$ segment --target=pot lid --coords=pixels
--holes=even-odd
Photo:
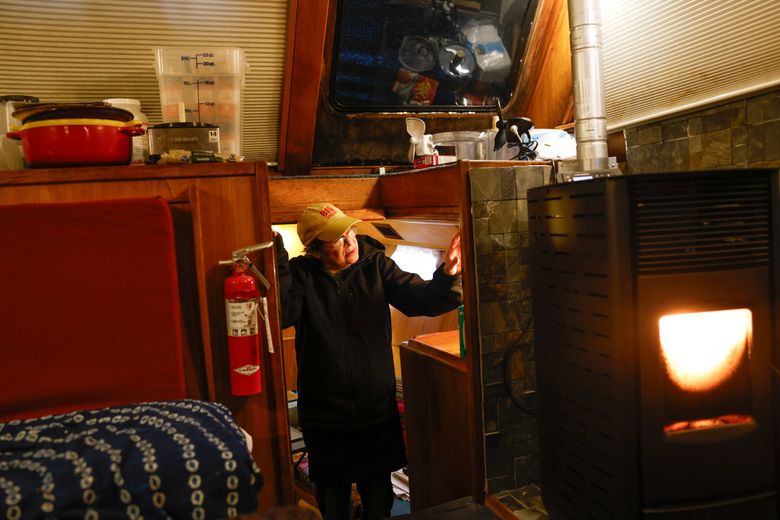
[[[121,128],[126,127],[141,126],[141,121],[132,120],[127,122],[108,119],[82,118],[71,118],[67,119],[51,119],[39,121],[30,121],[29,119],[16,130],[21,131],[33,128],[61,126],[93,126],[97,125],[104,126],[120,127]]]
[[[126,122],[134,118],[132,112],[100,102],[92,103],[26,103],[14,104],[15,110],[11,115],[23,123],[56,119],[100,119]]]

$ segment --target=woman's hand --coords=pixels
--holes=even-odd
[[[454,276],[461,273],[461,243],[460,230],[454,234],[449,247],[446,253],[444,264],[444,272],[450,276]]]

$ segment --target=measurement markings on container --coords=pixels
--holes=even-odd
[[[187,62],[194,61],[196,70],[199,66],[208,67],[215,67],[215,61],[203,61],[202,58],[213,58],[214,54],[210,52],[205,53],[197,53],[193,56],[181,55],[181,61],[185,61]]]
[[[212,107],[217,104],[212,100],[207,100],[201,101],[201,91],[200,86],[202,85],[214,88],[215,84],[214,80],[205,79],[199,80],[183,80],[182,83],[185,86],[195,87],[195,102],[196,100],[195,108],[191,107],[185,107],[184,112],[197,115],[197,122],[201,122],[200,113],[200,107],[203,105]],[[210,89],[210,90],[213,98],[213,90]]]

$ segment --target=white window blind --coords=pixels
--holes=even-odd
[[[241,151],[246,160],[277,161],[284,70],[288,1],[284,0],[193,0],[137,0],[130,2],[119,0],[0,0],[0,95],[21,94],[35,96],[45,102],[90,102],[110,98],[137,98],[152,124],[161,122],[158,82],[155,73],[153,49],[159,47],[239,47],[245,51],[249,69],[246,74],[242,108]]]
[[[780,85],[780,0],[734,0],[729,2],[708,0],[602,0],[603,60],[607,124],[610,129],[619,129],[686,110],[722,102],[727,99]]]

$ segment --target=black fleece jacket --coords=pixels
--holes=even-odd
[[[298,373],[298,411],[301,426],[347,429],[368,426],[389,420],[397,414],[395,395],[395,381],[391,342],[390,304],[408,316],[435,316],[456,308],[462,301],[461,278],[445,274],[441,264],[429,282],[414,274],[401,270],[393,260],[385,256],[383,245],[370,237],[358,236],[359,260],[333,277],[316,258],[301,256],[289,260],[281,238],[277,234],[275,242],[283,327],[295,326]]]

